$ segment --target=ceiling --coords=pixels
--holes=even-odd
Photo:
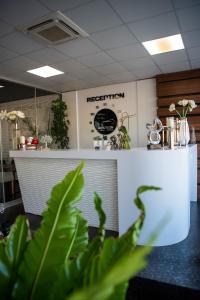
[[[28,0],[1,0],[0,21],[0,77],[24,83],[52,91],[61,92],[131,81],[153,77],[158,74],[200,68],[200,0],[99,0]],[[82,38],[54,46],[49,46],[17,31],[16,27],[29,23],[42,16],[58,9],[89,34],[89,38]],[[167,53],[150,56],[140,42],[171,35],[182,33],[185,49]],[[27,70],[43,66],[48,65],[63,70],[64,74],[49,78],[42,78],[26,72]]]

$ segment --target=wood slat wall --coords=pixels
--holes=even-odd
[[[192,113],[188,113],[188,121],[190,129],[194,128],[197,142],[198,146],[198,189],[197,187],[198,195],[198,199],[200,202],[200,69],[195,70],[187,71],[175,73],[159,75],[156,77],[157,89],[157,113],[163,123],[166,124],[166,117],[171,116],[177,116],[177,114],[173,112],[169,112],[169,106],[172,102],[176,104],[179,100],[186,99],[194,99],[198,107],[194,109]]]

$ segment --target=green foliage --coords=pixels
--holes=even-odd
[[[52,100],[52,104],[51,109],[53,113],[53,117],[51,129],[51,134],[54,139],[55,143],[57,144],[59,148],[64,149],[68,148],[69,139],[68,134],[68,126],[69,122],[70,121],[66,120],[67,114],[66,115],[67,106],[65,102],[60,97],[53,101]]]
[[[118,130],[121,135],[121,145],[122,149],[126,149],[127,150],[131,149],[131,148],[130,144],[131,140],[128,134],[127,128],[123,125],[121,125],[118,129]]]
[[[134,202],[140,211],[139,216],[125,234],[118,238],[112,237],[105,239],[105,227],[106,217],[102,207],[102,201],[98,194],[94,193],[94,204],[99,217],[99,228],[97,234],[92,241],[88,242],[88,226],[80,211],[74,205],[80,200],[84,186],[84,181],[82,173],[83,162],[77,168],[66,175],[63,181],[57,184],[52,190],[47,209],[43,214],[43,220],[41,226],[36,232],[32,240],[30,237],[28,223],[25,217],[19,216],[12,228],[8,237],[0,242],[0,291],[1,299],[30,300],[56,300],[125,300],[128,284],[128,280],[146,266],[146,255],[151,251],[151,247],[135,247],[145,218],[145,208],[140,198],[140,194],[148,190],[155,190],[159,188],[144,186],[139,188]]]

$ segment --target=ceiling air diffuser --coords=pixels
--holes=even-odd
[[[33,23],[22,27],[17,29],[31,35],[32,35],[37,38],[47,42],[48,44],[52,44],[53,45],[63,43],[69,40],[75,39],[79,37],[86,37],[89,35],[71,20],[60,12],[58,10],[57,12],[51,13],[37,20]]]

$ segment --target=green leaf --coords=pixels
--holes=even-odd
[[[11,228],[10,232],[8,236],[0,245],[0,294],[5,296],[5,300],[9,298],[12,291],[13,286],[17,277],[17,273],[19,265],[20,264],[25,250],[27,246],[28,240],[28,224],[25,216],[18,216],[15,222]]]
[[[64,265],[61,269],[58,279],[55,284],[51,292],[51,299],[64,300],[66,295],[70,294],[72,291],[83,287],[84,283],[85,274],[87,274],[88,267],[95,256],[100,252],[102,244],[104,239],[105,231],[105,225],[106,217],[104,212],[102,208],[102,201],[98,194],[94,192],[94,200],[95,208],[98,214],[99,218],[99,228],[96,236],[90,243],[86,252],[80,254],[77,259],[69,262]]]
[[[101,241],[103,242],[105,235],[105,228],[106,216],[102,208],[102,201],[98,194],[95,191],[94,196],[94,200],[95,208],[98,214],[99,218],[99,225],[98,232],[97,234]]]
[[[84,246],[80,247],[80,243],[87,245],[88,240],[85,235],[85,230],[81,231],[79,224],[85,224],[81,218],[79,210],[70,206],[79,200],[82,194],[84,183],[83,176],[81,172],[83,167],[83,162],[77,168],[66,176],[63,181],[55,186],[52,191],[50,200],[48,202],[48,209],[44,213],[41,227],[36,233],[33,240],[29,244],[28,248],[25,254],[24,259],[19,271],[19,279],[15,287],[14,294],[13,293],[14,299],[27,299],[31,300],[36,299],[49,299],[52,286],[57,279],[59,274],[60,268],[71,256],[77,255],[79,246],[83,251]],[[81,233],[81,237],[77,236]],[[76,240],[78,244],[76,246]]]
[[[25,250],[28,243],[28,239],[30,239],[29,227],[28,222],[25,216],[18,216],[15,222],[11,228],[10,232],[6,240],[6,244],[5,249],[6,253],[13,270],[17,269],[17,268],[20,263]]]
[[[121,259],[116,261],[112,268],[108,268],[106,272],[104,272],[100,278],[97,278],[94,284],[79,291],[73,294],[68,298],[67,296],[66,300],[86,300],[90,299],[95,300],[107,300],[113,298],[110,298],[114,291],[116,286],[118,286],[123,283],[128,281],[132,277],[135,275],[146,266],[146,262],[145,258],[147,254],[151,251],[151,247],[144,247],[132,252],[128,255],[123,256]]]
[[[9,262],[9,261],[6,255],[5,250],[5,246],[4,241],[0,241],[0,291],[1,299],[8,299],[9,288],[11,273]]]
[[[112,269],[116,262],[129,255],[134,249],[137,243],[143,224],[145,216],[145,208],[143,203],[139,196],[145,191],[150,190],[156,190],[160,188],[144,186],[137,190],[137,195],[134,201],[137,207],[140,211],[140,215],[137,219],[124,235],[117,239],[110,238],[105,241],[102,252],[100,253],[99,257],[95,257],[91,264],[88,264],[87,270],[84,281],[85,285],[90,286],[95,284],[96,280],[105,274],[108,270]],[[115,286],[112,293],[110,295],[110,299],[114,299],[118,297],[119,300],[124,299],[128,285],[126,281],[122,282],[119,286]]]

